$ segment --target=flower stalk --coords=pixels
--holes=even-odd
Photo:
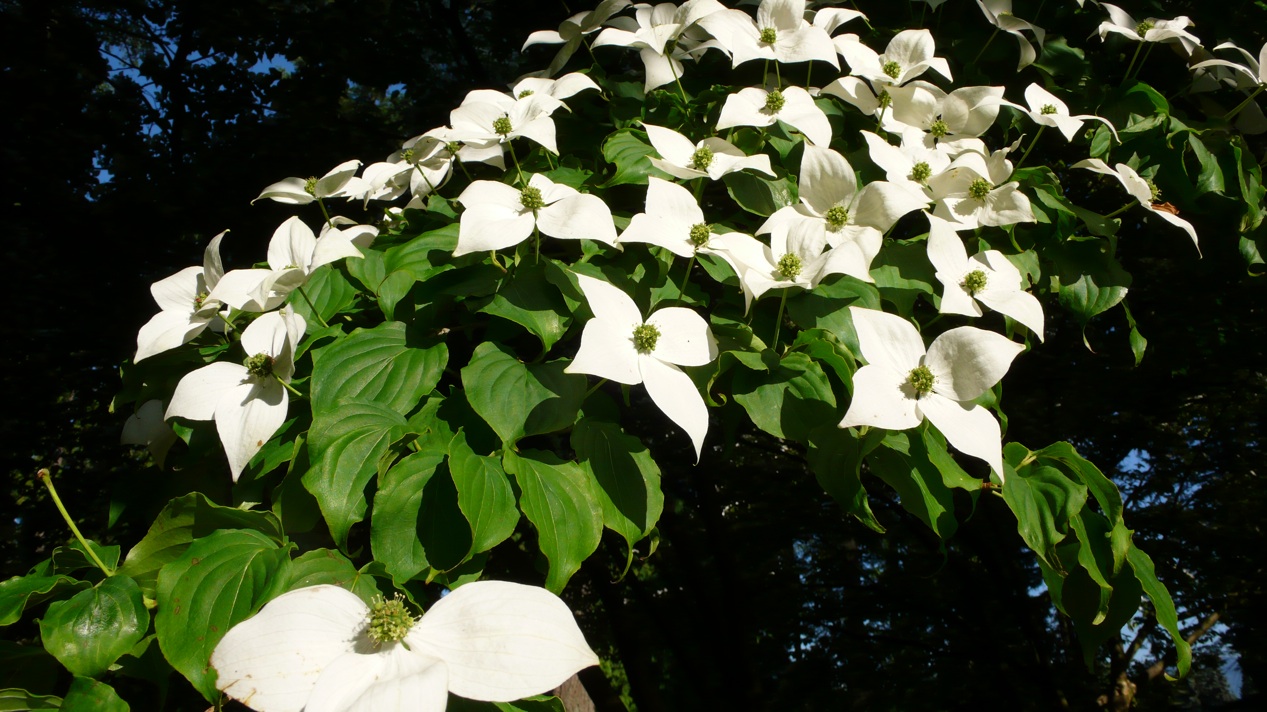
[[[115,572],[102,561],[84,537],[71,517],[59,496],[53,483],[50,471],[46,468],[42,468],[37,472],[37,476],[48,490],[55,505],[62,516],[90,559],[107,576],[113,576]]]

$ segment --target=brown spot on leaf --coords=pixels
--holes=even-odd
[[[1179,212],[1178,208],[1167,202],[1162,203],[1156,203],[1151,206],[1154,210],[1169,213],[1178,216]]]

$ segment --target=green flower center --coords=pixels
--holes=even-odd
[[[918,183],[924,183],[931,175],[931,168],[927,162],[919,162],[914,165],[908,177],[909,179]]]
[[[798,255],[791,253],[787,253],[780,258],[777,264],[778,272],[784,280],[795,280],[800,274],[803,268],[803,263]]]
[[[949,132],[949,127],[943,120],[939,119],[932,123],[929,129],[930,132],[934,137],[939,139],[945,137]]]
[[[706,247],[710,239],[711,227],[708,223],[698,223],[691,227],[689,235],[689,242],[697,249]]]
[[[249,375],[259,378],[265,378],[273,374],[274,359],[266,353],[259,353],[246,359],[244,363]]]
[[[965,276],[960,285],[968,294],[974,296],[985,289],[987,282],[987,276],[985,272],[981,270],[974,270]]]
[[[415,154],[414,150],[412,148],[408,149],[401,150],[401,158],[403,162],[412,162]]]
[[[1149,20],[1139,22],[1135,29],[1136,33],[1142,38],[1150,30],[1154,28],[1154,23]]]
[[[1161,189],[1150,179],[1144,179],[1150,191],[1151,197],[1151,202],[1154,203],[1160,202],[1161,194]]]
[[[205,301],[208,296],[208,292],[201,292],[193,299],[194,309],[197,310],[201,309]]]
[[[512,124],[508,116],[502,116],[493,121],[493,128],[496,133],[502,136],[508,135],[513,129]]]
[[[305,180],[304,188],[305,192],[315,197],[316,195],[316,188],[318,181],[318,179],[314,177],[310,177]]]
[[[380,596],[375,599],[370,608],[369,622],[367,628],[367,633],[370,639],[379,645],[397,642],[403,639],[415,624],[416,620],[405,607],[404,600],[399,593],[393,599],[385,600]]]
[[[969,185],[968,190],[970,197],[977,200],[984,200],[988,195],[992,189],[991,183],[982,178],[978,178]]]
[[[660,333],[659,329],[655,326],[651,324],[642,324],[634,329],[633,334],[633,339],[635,348],[639,353],[646,354],[650,354],[656,347]]]
[[[461,147],[459,142],[454,141],[446,144],[446,149],[450,154],[455,155],[460,151]]]
[[[711,149],[705,146],[696,149],[691,158],[691,165],[695,170],[706,171],[713,161],[714,153]]]
[[[932,372],[925,366],[921,365],[911,370],[908,376],[908,382],[916,394],[917,399],[932,392],[935,378]]]
[[[1057,108],[1051,104],[1047,104],[1042,106],[1040,110],[1040,114],[1045,115],[1052,115],[1057,113]]]
[[[767,112],[772,114],[777,113],[783,109],[787,101],[781,91],[776,90],[769,93],[766,99],[765,108]]]
[[[522,99],[534,94],[534,91],[530,89],[525,89],[520,92],[517,96],[518,99]]]
[[[893,79],[897,79],[901,72],[901,65],[895,61],[888,61],[882,67],[883,73]]]
[[[540,189],[533,186],[526,186],[520,190],[520,198],[523,209],[535,212],[541,209],[545,204]]]
[[[885,90],[880,93],[877,97],[877,102],[880,107],[887,108],[892,104],[892,96]]]
[[[775,27],[768,27],[761,29],[759,39],[763,44],[774,44],[777,39],[777,33]]]
[[[828,224],[829,229],[834,232],[838,231],[847,223],[849,216],[848,209],[841,205],[833,205],[826,213],[825,218]]]

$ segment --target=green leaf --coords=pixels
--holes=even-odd
[[[788,314],[797,325],[804,329],[819,328],[835,334],[853,354],[859,353],[858,343],[848,308],[852,305],[875,310],[881,309],[880,293],[875,286],[844,274],[836,278],[828,277],[812,291],[805,292],[789,299],[787,305]]]
[[[543,352],[547,352],[566,332],[572,321],[567,305],[559,291],[545,279],[545,266],[528,264],[517,267],[512,278],[502,283],[497,293],[478,311],[506,319],[522,326],[538,337],[542,344]]]
[[[1013,471],[1005,464],[1007,471],[1003,491],[1004,498],[1018,520],[1018,530],[1027,545],[1049,566],[1058,571],[1064,571],[1054,547],[1066,538],[1069,518],[1081,511],[1086,502],[1087,487],[1071,479],[1059,469],[1034,463]]]
[[[165,566],[159,573],[155,629],[162,652],[175,669],[185,676],[208,701],[215,702],[221,694],[215,687],[215,674],[209,665],[210,654],[230,628],[256,612],[263,604],[283,591],[289,578],[286,571],[289,561],[286,551],[264,535],[252,530],[220,530],[194,542],[180,558]]]
[[[380,308],[388,320],[394,320],[396,306],[409,292],[415,283],[424,282],[434,276],[456,267],[448,261],[456,246],[459,225],[455,223],[439,229],[420,234],[407,242],[388,249],[383,256],[383,274],[381,280],[373,290],[378,295]]]
[[[38,712],[46,710],[56,710],[61,708],[63,700],[59,697],[47,695],[36,695],[21,689],[0,689],[0,712]]]
[[[869,505],[869,499],[860,479],[860,469],[864,456],[878,443],[879,437],[869,437],[862,442],[849,430],[832,425],[820,425],[810,432],[807,459],[809,465],[820,485],[849,514],[874,531],[884,533],[885,529],[874,516]],[[870,433],[879,436],[884,433],[874,428]]]
[[[1210,192],[1223,193],[1225,189],[1223,172],[1216,157],[1210,152],[1201,139],[1196,133],[1188,133],[1188,143],[1197,159],[1201,169],[1196,182],[1196,192],[1197,196]]]
[[[1116,524],[1122,522],[1123,503],[1117,486],[1092,463],[1081,456],[1072,445],[1066,442],[1057,442],[1033,453],[1034,458],[1041,464],[1056,465],[1063,467],[1067,474],[1082,484],[1097,501],[1102,511],[1112,524]]]
[[[767,217],[782,208],[797,203],[797,188],[787,177],[769,179],[745,172],[735,172],[724,175],[722,179],[732,199],[746,210],[760,216]]]
[[[102,674],[121,656],[129,651],[144,635],[149,626],[149,613],[145,607],[141,590],[133,579],[125,576],[113,576],[105,579],[93,588],[80,592],[70,599],[53,603],[40,621],[40,632],[45,648],[75,675],[94,677]]]
[[[365,488],[379,471],[379,461],[388,453],[392,443],[402,437],[406,420],[401,414],[376,402],[345,401],[337,408],[317,416],[309,433],[308,447],[311,467],[302,477],[303,485],[316,499],[336,544],[345,550],[350,528],[362,520],[367,508]]]
[[[898,493],[902,507],[925,523],[944,541],[956,531],[958,523],[955,518],[952,492],[944,483],[941,474],[928,460],[920,441],[909,437],[907,432],[888,432],[881,444],[866,457],[871,472],[883,480]]]
[[[921,437],[920,442],[928,459],[941,474],[944,483],[947,487],[962,489],[975,493],[981,489],[982,481],[969,475],[958,464],[948,450],[943,436],[933,428],[926,424],[920,429]]]
[[[477,455],[469,446],[463,431],[459,430],[449,445],[449,470],[457,491],[459,507],[469,523],[473,540],[471,553],[485,552],[510,537],[519,521],[519,513],[509,480],[497,457]]]
[[[426,485],[447,456],[444,450],[433,448],[411,454],[396,463],[379,478],[379,487],[375,496],[370,535],[374,560],[381,561],[397,586],[402,585],[430,566],[419,535],[420,515]]]
[[[528,366],[519,361],[506,347],[486,341],[476,348],[468,365],[461,370],[461,378],[470,405],[492,428],[506,445],[512,445],[525,435],[553,432],[572,425],[585,394],[586,380],[583,375],[563,373],[568,362],[560,361]]]
[[[8,626],[19,620],[26,609],[37,605],[42,602],[70,592],[87,588],[92,584],[66,576],[51,576],[30,575],[20,577],[16,576],[0,583],[0,626]]]
[[[648,157],[656,153],[654,148],[642,138],[646,132],[630,129],[623,129],[613,133],[604,141],[602,149],[603,155],[608,162],[616,165],[615,174],[599,187],[604,188],[625,184],[647,185],[649,175],[669,180],[673,177],[653,167]]]
[[[317,585],[334,585],[351,591],[368,601],[379,592],[371,577],[363,575],[349,560],[336,550],[319,548],[304,553],[293,560],[289,568],[289,581],[286,586],[286,590],[290,590]]]
[[[1093,238],[1072,238],[1057,250],[1053,249],[1048,257],[1056,263],[1058,270],[1055,281],[1058,289],[1060,303],[1074,314],[1084,327],[1091,318],[1113,307],[1125,297],[1131,282],[1131,277],[1108,252],[1106,241]]]
[[[324,265],[313,272],[305,284],[294,292],[289,299],[290,304],[296,313],[304,317],[307,323],[314,326],[319,326],[322,320],[327,322],[346,307],[352,303],[358,293],[357,288],[347,280],[341,272],[332,265]],[[314,318],[313,309],[314,305],[321,319]]]
[[[549,452],[526,450],[522,453],[506,452],[503,461],[506,471],[514,475],[521,491],[520,508],[537,530],[539,547],[549,562],[545,587],[556,594],[560,593],[585,559],[595,551],[600,541],[603,524],[600,499],[592,480],[577,463],[564,461]]]
[[[424,337],[399,322],[387,322],[371,329],[358,329],[342,340],[315,352],[311,390],[312,410],[315,418],[340,411],[340,403],[353,400],[373,401],[403,415],[413,410],[421,399],[436,386],[448,361],[448,347],[441,341]]]
[[[55,548],[51,556],[52,570],[46,573],[55,574],[70,574],[84,569],[99,571],[97,564],[89,557],[82,543],[78,540],[73,540],[68,545]],[[118,564],[120,553],[120,547],[116,545],[110,546],[104,546],[88,539],[88,545],[100,560],[111,570],[116,569]]]
[[[1177,670],[1180,677],[1187,676],[1191,663],[1191,646],[1186,642],[1180,629],[1177,612],[1172,598],[1167,590],[1157,577],[1154,565],[1150,557],[1140,549],[1132,546],[1127,557],[1135,576],[1143,590],[1152,602],[1157,620],[1170,635],[1176,647],[1177,653]]]
[[[736,372],[733,389],[735,400],[746,410],[754,425],[776,437],[806,442],[810,430],[825,422],[832,422],[837,419],[835,398],[828,380],[820,366],[805,353],[791,351],[780,361],[778,367],[767,373],[747,370]]]
[[[661,472],[645,445],[637,438],[627,434],[616,424],[588,417],[580,420],[572,432],[570,443],[582,468],[597,485],[597,496],[602,509],[604,525],[624,538],[629,548],[648,535],[656,525],[663,511],[664,497],[661,487]]]
[[[130,708],[128,704],[120,698],[111,686],[89,678],[76,676],[73,681],[62,703],[61,709],[71,712],[129,712]]]
[[[933,295],[935,291],[933,285],[937,282],[934,269],[927,256],[927,249],[924,241],[914,241],[907,243],[894,242],[886,245],[873,262],[870,272],[882,297],[898,306],[901,315],[909,315],[919,294]]]
[[[182,556],[194,540],[203,538],[215,531],[223,529],[247,529],[254,530],[279,543],[283,537],[280,523],[271,512],[250,511],[216,505],[200,493],[195,492],[170,501],[159,514],[144,537],[130,550],[117,574],[132,577],[147,595],[153,596],[159,569]]]

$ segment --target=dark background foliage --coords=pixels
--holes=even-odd
[[[1088,671],[1066,622],[1054,616],[1034,561],[1001,501],[961,502],[959,533],[946,545],[907,514],[881,482],[868,481],[883,536],[844,516],[804,467],[804,455],[760,433],[741,433],[700,467],[668,465],[692,461],[658,421],[634,424],[665,468],[666,505],[659,550],[616,584],[624,557],[616,541],[607,541],[568,590],[600,654],[618,664],[608,691],[594,672],[584,678],[600,707],[618,709],[620,690],[641,709],[1091,709],[1123,669],[1140,687],[1140,706],[1225,709],[1252,704],[1267,673],[1263,454],[1265,289],[1236,246],[1238,227],[1213,198],[1194,208],[1205,259],[1195,260],[1187,241],[1140,224],[1124,226],[1122,260],[1135,278],[1128,301],[1150,348],[1136,368],[1120,310],[1081,327],[1048,298],[1049,340],[1019,361],[1006,381],[1009,437],[1035,448],[1067,438],[1120,484],[1140,546],[1152,554],[1189,630],[1200,633],[1193,675],[1169,684],[1158,674],[1170,648],[1145,611]],[[19,574],[66,540],[64,526],[33,473],[51,466],[72,511],[91,538],[128,542],[153,514],[142,494],[180,490],[179,473],[159,472],[142,456],[117,445],[124,414],[108,412],[121,366],[135,349],[135,332],[154,311],[147,285],[197,261],[208,238],[229,227],[225,263],[239,266],[261,253],[272,230],[288,212],[270,204],[248,205],[263,185],[286,176],[318,174],[349,158],[376,161],[411,136],[444,122],[469,88],[496,87],[548,62],[552,48],[518,49],[528,31],[553,27],[570,11],[555,0],[288,1],[0,0],[0,184],[9,267],[3,281],[3,478],[0,573]],[[1218,7],[1179,1],[1128,5],[1137,16],[1189,14],[1208,46],[1231,38],[1256,53],[1267,27],[1267,5],[1253,1]],[[959,83],[1008,77],[1010,99],[1041,77],[1094,103],[1096,85],[1118,81],[1113,63],[1086,84],[1044,69],[1015,74],[1013,40],[1001,36]],[[950,0],[929,22],[955,67],[966,66],[990,34],[973,2]],[[1198,120],[1209,106],[1183,95],[1184,61],[1161,48],[1141,73]],[[1051,0],[1036,22],[1087,48],[1100,14]],[[869,7],[877,27],[916,26],[921,11],[896,2]],[[1098,198],[1087,181],[1088,205],[1110,211],[1120,196]],[[634,55],[612,48],[602,58],[618,66]],[[1030,18],[1038,3],[1016,0],[1017,15]],[[857,29],[875,47],[889,38]]]

